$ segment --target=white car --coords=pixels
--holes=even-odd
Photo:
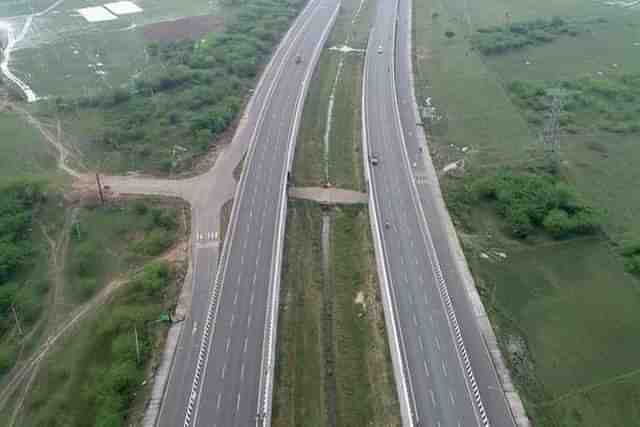
[[[379,54],[383,53],[383,49],[381,44],[380,46],[379,44],[377,52]]]

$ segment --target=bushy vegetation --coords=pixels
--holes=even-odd
[[[509,85],[509,89],[515,101],[526,113],[530,121],[535,124],[542,123],[545,111],[549,109],[549,91],[559,93],[562,99],[562,105],[563,111],[560,122],[561,127],[569,132],[576,133],[581,131],[598,129],[603,131],[624,134],[636,133],[640,132],[640,122],[638,118],[640,113],[640,73],[633,74],[605,75],[596,77],[587,76],[573,80],[565,80],[554,82],[524,81],[514,81]]]
[[[520,238],[524,238],[531,234],[538,228],[547,232],[556,238],[562,238],[578,235],[592,234],[598,231],[600,227],[600,218],[598,213],[592,208],[579,200],[573,188],[549,176],[529,174],[516,174],[509,172],[502,172],[491,176],[480,179],[472,185],[473,191],[477,197],[493,202],[500,216],[506,220],[513,235]]]
[[[174,274],[166,263],[152,263],[126,285],[109,304],[102,307],[97,316],[76,335],[67,339],[66,345],[48,360],[39,376],[44,378],[38,379],[25,409],[27,416],[26,425],[40,426],[117,427],[124,426],[132,403],[136,395],[141,389],[148,363],[151,357],[155,342],[165,328],[158,320],[167,309],[167,290]]]
[[[126,208],[119,205],[98,206],[81,211],[77,220],[70,230],[71,240],[66,274],[70,284],[73,298],[78,301],[83,301],[89,298],[115,274],[126,271],[131,265],[140,263],[151,257],[159,255],[173,244],[177,235],[176,209],[171,207],[152,206],[149,202],[141,200]]]
[[[575,36],[579,34],[580,30],[574,25],[568,23],[562,18],[555,17],[551,20],[539,19],[532,21],[514,23],[507,26],[495,26],[478,29],[471,39],[472,46],[485,55],[495,55],[523,48],[529,46],[542,44],[551,42],[562,35],[568,35]]]
[[[128,160],[127,165],[163,172],[186,167],[198,156],[206,152],[215,137],[227,129],[238,114],[261,65],[266,62],[272,49],[302,4],[303,0],[246,0],[238,14],[221,33],[213,33],[201,40],[185,40],[161,44],[153,43],[148,46],[150,64],[125,88],[117,88],[99,95],[74,99],[59,98],[53,101],[56,111],[71,115],[80,109],[94,109],[104,114],[104,125],[89,138],[103,150],[122,153]]]
[[[6,341],[7,336],[15,325],[14,311],[19,314],[22,327],[26,328],[33,324],[39,316],[42,298],[48,287],[47,280],[31,280],[27,274],[37,256],[38,248],[32,237],[35,216],[40,206],[45,200],[44,185],[39,181],[21,180],[3,185],[0,189],[0,341]],[[12,366],[15,354],[15,347],[8,342],[0,347],[0,376]]]

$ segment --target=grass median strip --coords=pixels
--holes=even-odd
[[[400,425],[400,419],[370,234],[367,207],[363,205],[328,207],[310,201],[289,199],[289,205],[281,291],[273,420],[273,426],[351,426],[370,425],[391,426]],[[318,186],[329,183],[338,187],[359,190],[363,187],[361,154],[360,93],[364,54],[359,51],[325,49],[315,72],[304,109],[294,162],[293,180],[296,186]],[[351,0],[344,3],[327,46],[338,47],[348,42],[354,50],[364,48],[368,35],[368,16],[373,9],[373,2]]]

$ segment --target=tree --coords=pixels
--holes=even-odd
[[[456,33],[455,32],[451,30],[447,30],[445,33],[445,36],[450,39],[454,37],[455,37]]]

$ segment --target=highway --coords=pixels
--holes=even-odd
[[[420,147],[425,149],[425,142],[419,139],[413,107],[412,88],[408,83],[412,72],[408,55],[410,47],[409,21],[411,4],[408,0],[378,1],[375,20],[370,36],[366,59],[363,86],[364,98],[363,119],[368,155],[377,159],[377,165],[369,164],[369,178],[374,210],[374,233],[380,234],[379,259],[383,261],[391,311],[386,320],[395,324],[397,344],[391,346],[395,364],[400,400],[404,404],[403,422],[408,425],[433,426],[514,426],[499,382],[473,314],[473,309],[457,274],[448,247],[446,231],[432,206],[435,196],[428,186],[439,183],[420,181],[420,190],[414,177],[423,175],[425,166]],[[395,33],[399,18],[397,48]]]
[[[191,360],[195,369],[186,372],[190,387],[181,424],[187,426],[226,427],[268,423],[270,419],[273,363],[272,354],[275,344],[275,323],[277,319],[277,299],[285,215],[287,172],[289,168],[307,83],[339,6],[339,0],[311,0],[292,27],[276,55],[276,61],[259,97],[263,101],[247,136],[251,139],[242,177],[236,194],[229,232],[222,253],[213,289],[202,294],[194,293],[194,306],[205,304],[207,308],[196,358]],[[196,273],[196,280],[211,280],[210,276],[204,273],[199,279]],[[295,59],[299,54],[303,57],[299,64]],[[172,383],[185,382],[182,378]]]

